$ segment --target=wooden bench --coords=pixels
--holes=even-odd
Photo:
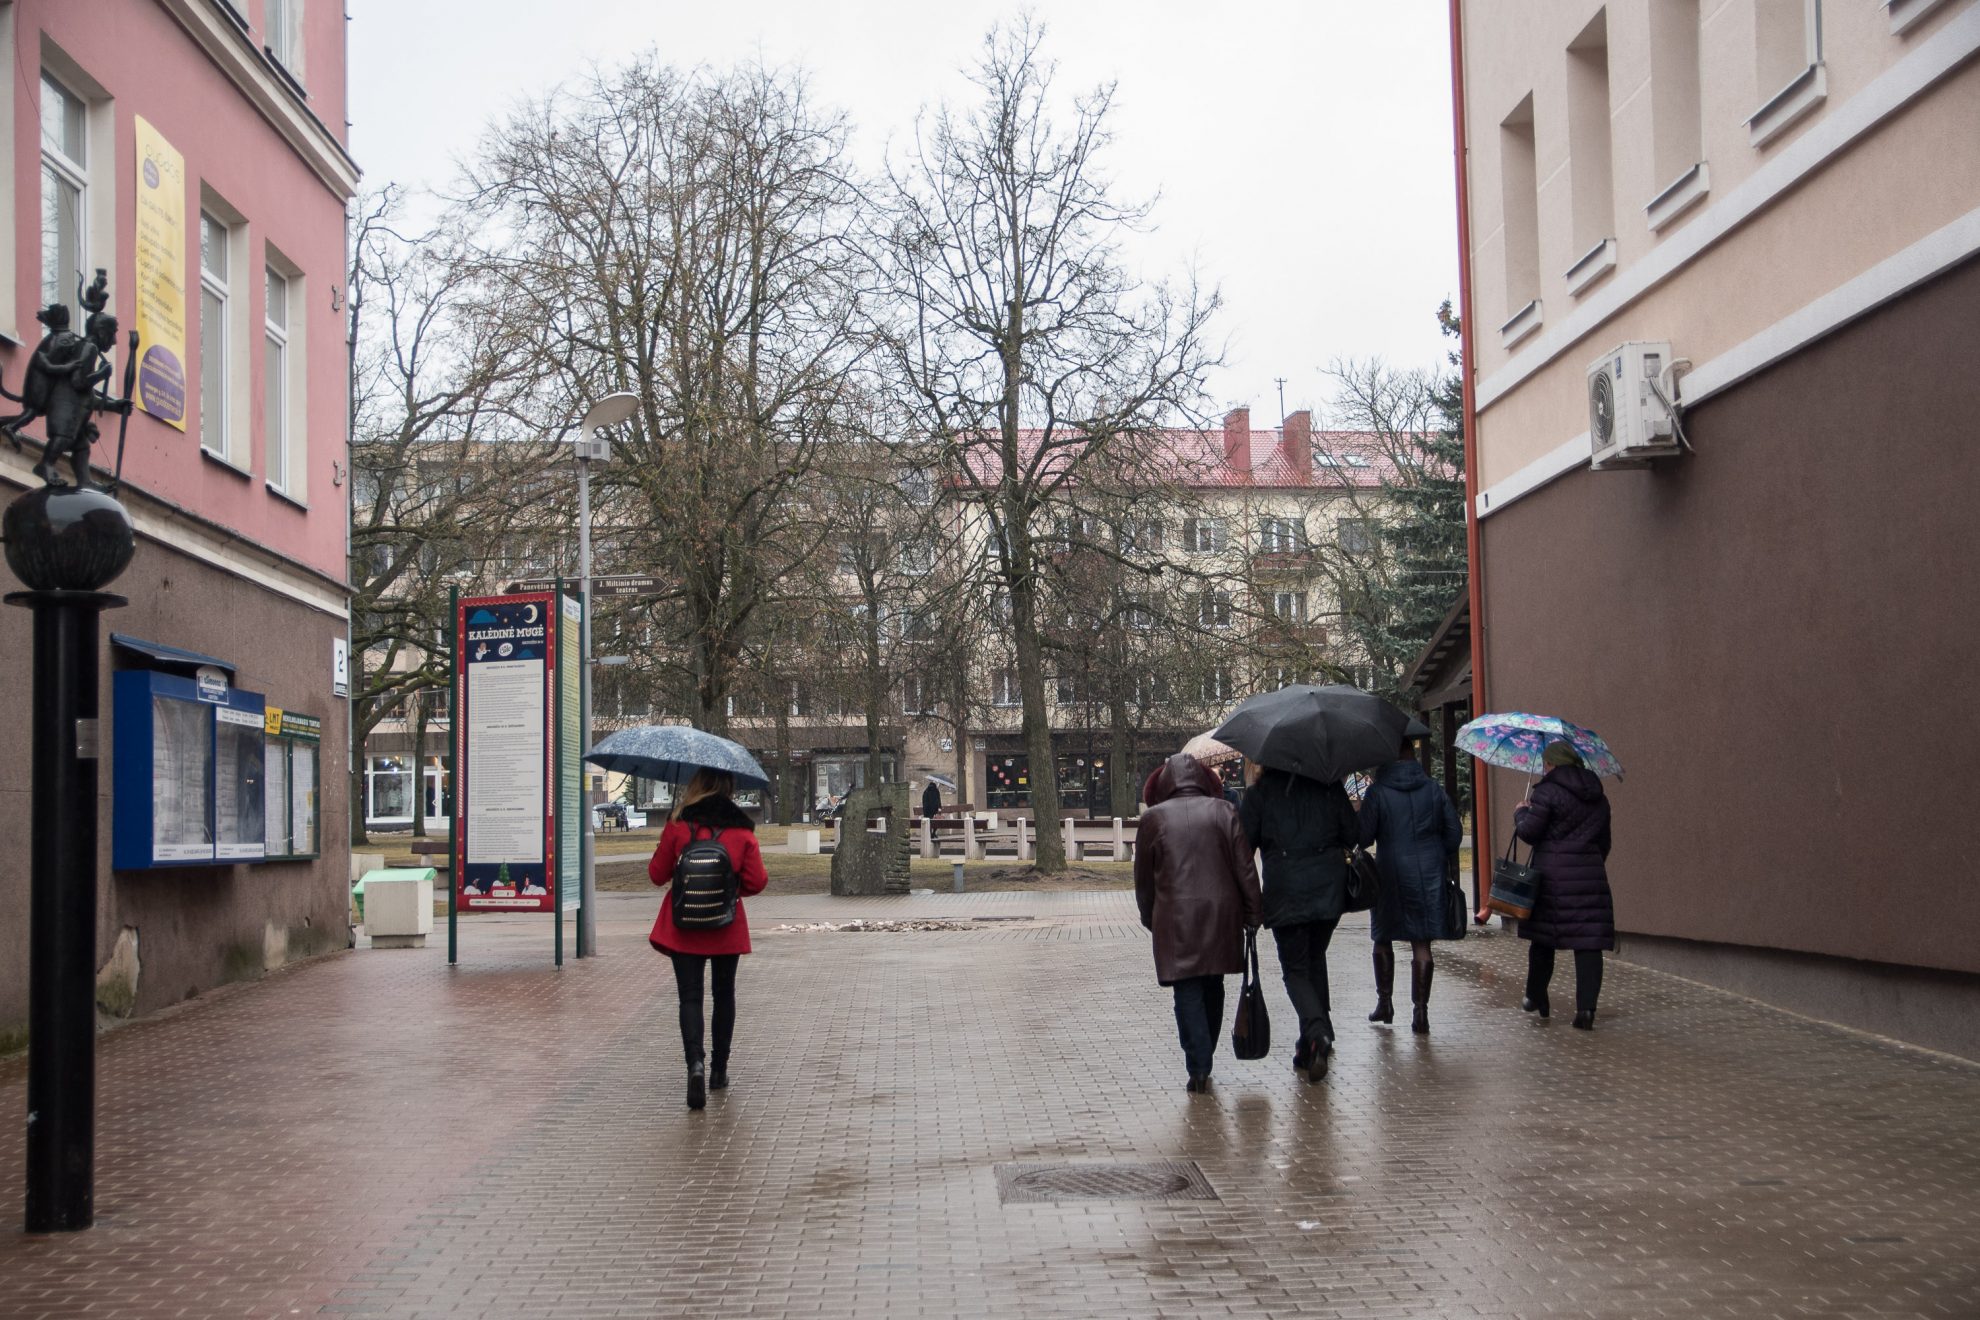
[[[426,866],[450,872],[452,861],[450,842],[446,839],[416,838],[409,841],[408,850],[410,856],[390,859],[389,865]]]

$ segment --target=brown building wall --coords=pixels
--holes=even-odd
[[[343,621],[141,537],[133,564],[110,588],[131,603],[101,616],[103,757],[100,767],[98,962],[108,959],[124,927],[136,928],[140,969],[133,1012],[140,1015],[298,957],[348,947],[347,706],[330,692],[332,640],[343,634]],[[108,647],[112,631],[191,649],[236,664],[236,687],[265,694],[270,704],[323,718],[319,780],[321,857],[308,861],[112,873],[112,669],[130,662]],[[28,980],[31,676],[31,615],[21,608],[0,609],[0,614],[0,879],[0,1037],[25,1025]],[[13,488],[0,485],[0,499],[11,498]]]
[[[1652,471],[1572,474],[1486,520],[1482,527],[1488,693],[1492,708],[1554,712],[1596,728],[1616,747],[1629,776],[1610,787],[1616,815],[1612,876],[1621,927],[1649,935],[1968,973],[1980,972],[1980,883],[1976,883],[1974,789],[1964,769],[1980,736],[1970,679],[1980,668],[1980,503],[1980,370],[1980,262],[1970,262],[1689,413],[1696,453]],[[1506,839],[1525,777],[1494,772],[1496,837]]]

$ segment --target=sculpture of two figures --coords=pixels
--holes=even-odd
[[[20,428],[40,417],[47,436],[41,459],[33,469],[49,485],[61,485],[56,466],[66,456],[76,488],[96,488],[89,475],[91,449],[101,434],[93,415],[100,413],[119,413],[127,427],[132,407],[132,378],[137,348],[133,332],[122,399],[106,393],[113,371],[108,355],[118,338],[118,319],[108,312],[107,273],[100,268],[86,291],[78,278],[79,301],[87,313],[82,335],[70,329],[70,308],[60,303],[51,304],[36,315],[47,331],[30,357],[20,395],[0,387],[0,393],[22,405],[20,413],[0,421],[0,433],[20,451]]]

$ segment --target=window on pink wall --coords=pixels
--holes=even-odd
[[[231,358],[228,329],[230,289],[229,282],[229,226],[211,214],[203,211],[200,218],[201,304],[199,348],[201,368],[201,417],[200,440],[203,448],[220,457],[229,458],[228,366]]]
[[[265,0],[264,38],[268,52],[299,82],[303,75],[302,15],[304,0]]]
[[[291,486],[290,464],[288,389],[288,351],[289,283],[286,276],[271,267],[266,269],[264,373],[265,403],[265,476],[269,485],[286,492]]]
[[[43,74],[40,88],[41,150],[41,304],[67,303],[78,316],[80,309],[72,305],[78,280],[88,268],[87,237],[87,210],[89,175],[87,107],[84,100],[51,76]]]

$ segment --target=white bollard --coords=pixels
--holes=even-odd
[[[968,860],[981,860],[983,855],[978,837],[974,815],[964,815],[964,857]]]
[[[1028,820],[1021,817],[1016,820],[1017,857],[1019,861],[1029,861],[1032,857],[1032,846]]]

